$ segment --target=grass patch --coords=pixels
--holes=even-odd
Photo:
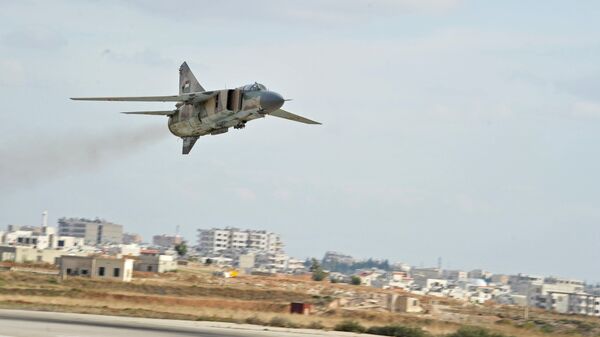
[[[255,325],[266,325],[266,322],[260,318],[256,316],[251,316],[245,319],[245,323]]]
[[[426,337],[430,335],[422,329],[418,327],[412,327],[397,325],[388,325],[386,326],[374,326],[367,329],[365,333],[371,334],[387,336],[402,337]]]
[[[306,328],[311,329],[315,329],[322,330],[326,328],[321,322],[322,321],[315,321],[317,322],[312,322],[306,326]]]
[[[345,320],[335,325],[334,330],[336,331],[353,332],[358,333],[362,333],[366,331],[366,328],[359,323],[359,322],[352,320]]]
[[[484,328],[471,326],[463,326],[453,333],[446,337],[509,337],[506,335],[498,332],[494,332]]]
[[[288,319],[283,317],[277,316],[275,316],[270,320],[268,325],[271,326],[277,327],[294,328],[298,328],[299,326]]]

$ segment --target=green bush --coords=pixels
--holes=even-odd
[[[313,271],[312,275],[312,279],[315,281],[322,281],[327,277],[327,273],[325,271],[321,270],[315,270],[317,271]]]
[[[336,331],[354,332],[358,333],[362,333],[366,331],[366,328],[359,323],[359,322],[351,320],[345,320],[335,326],[334,329]]]
[[[543,324],[540,328],[540,332],[541,331],[544,333],[552,333],[556,330],[555,329],[552,325],[547,324]]]
[[[355,275],[351,277],[351,284],[354,285],[361,285],[362,281],[360,277]]]
[[[427,333],[419,327],[410,327],[398,325],[388,325],[386,326],[374,326],[367,329],[365,333],[371,334],[388,336],[401,337],[423,337],[427,336]]]
[[[491,331],[487,329],[479,327],[468,326],[464,326],[452,334],[448,335],[448,337],[508,337],[501,333]]]

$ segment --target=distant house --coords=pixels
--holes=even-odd
[[[389,294],[388,299],[388,307],[391,312],[413,313],[417,313],[423,310],[418,299],[413,297],[405,296],[401,296],[397,294]]]
[[[162,254],[157,250],[142,250],[136,260],[134,264],[134,269],[137,271],[149,272],[162,273],[177,270],[178,266],[176,261],[173,255],[168,255]]]
[[[60,274],[63,279],[76,276],[83,277],[88,277],[94,279],[103,279],[127,282],[132,281],[133,259],[123,258],[119,259],[105,256],[62,256],[60,259]]]
[[[361,280],[361,284],[367,286],[374,286],[379,287],[383,284],[379,284],[382,282],[377,282],[379,278],[381,278],[384,274],[385,276],[385,271],[377,270],[378,269],[374,269],[372,270],[359,270],[357,274],[357,276],[359,276]]]

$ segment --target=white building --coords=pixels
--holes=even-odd
[[[27,246],[39,249],[45,249],[52,245],[53,237],[46,235],[40,235],[29,232],[28,234],[24,234],[17,236],[13,243],[14,245],[23,246]]]
[[[62,256],[60,259],[60,274],[63,279],[74,276],[89,277],[93,279],[104,279],[128,282],[132,280],[133,263],[133,259],[124,258],[118,259],[113,257],[95,256]]]
[[[298,272],[306,270],[305,264],[304,266],[305,261],[300,259],[290,258],[288,261],[287,270],[290,272]]]
[[[42,227],[40,228],[35,228],[32,230],[18,230],[6,232],[4,235],[3,244],[9,245],[30,247],[38,249],[67,249],[84,245],[83,240],[84,239],[66,236],[58,236],[54,228],[52,227]]]
[[[388,287],[390,288],[405,289],[409,289],[412,284],[413,284],[413,280],[412,277],[408,276],[408,273],[404,271],[394,271],[390,273],[389,274]]]
[[[600,296],[583,293],[576,293],[574,294],[569,294],[569,313],[573,313],[578,314],[596,316],[600,316]]]
[[[137,271],[161,273],[177,270],[177,262],[173,255],[168,255],[162,254],[157,250],[142,250],[140,254],[134,264],[134,269]]]
[[[113,245],[105,248],[105,252],[111,255],[116,256],[139,256],[141,251],[141,247],[137,244],[121,244],[117,245]]]
[[[56,263],[56,259],[64,255],[72,254],[63,250],[47,249],[40,249],[24,246],[16,246],[0,246],[0,261],[9,261],[19,263],[43,263],[54,264]]]
[[[33,235],[33,231],[17,230],[12,230],[8,229],[10,230],[6,232],[4,236],[4,244],[9,245],[14,245],[17,243],[17,239],[20,237],[29,237]]]
[[[79,238],[68,236],[57,236],[54,240],[54,242],[51,248],[60,249],[69,249],[78,247],[82,247],[85,245],[84,240],[83,238]]]
[[[261,253],[276,254],[282,251],[283,245],[279,235],[274,233],[263,230],[241,230],[237,228],[227,227],[223,229],[212,228],[214,229],[198,229],[198,242],[199,250],[204,253],[209,255],[213,255],[226,250],[246,250]]]

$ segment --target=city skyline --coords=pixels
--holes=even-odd
[[[371,255],[363,256],[357,256],[350,251],[341,251],[332,249],[326,250],[319,255],[297,255],[287,254],[293,258],[299,258],[303,260],[317,258],[320,262],[322,257],[331,252],[343,254],[352,258],[356,261],[365,261],[372,259],[375,261],[382,261],[386,260],[391,264],[406,264],[413,268],[436,268],[447,271],[458,270],[466,272],[477,270],[489,272],[495,275],[532,275],[547,278],[551,278],[578,279],[590,285],[600,284],[600,280],[593,280],[568,275],[560,274],[560,272],[540,273],[533,272],[526,270],[499,271],[488,268],[484,265],[476,266],[465,266],[458,263],[456,268],[443,260],[443,256],[439,256],[433,261],[423,262],[410,261],[403,259],[395,259],[384,256],[375,256]],[[283,242],[289,243],[290,241],[280,237],[279,233],[273,232],[266,228],[259,227],[245,226],[238,227],[232,226],[226,226],[222,227],[218,226],[197,227],[194,231],[194,236],[187,237],[178,232],[182,227],[176,224],[174,232],[150,232],[146,235],[133,231],[128,231],[126,224],[116,224],[123,227],[123,235],[128,234],[135,234],[140,235],[143,239],[142,243],[154,246],[154,237],[173,235],[173,237],[179,235],[184,242],[190,247],[199,247],[200,240],[199,235],[201,231],[220,230],[225,230],[245,232],[265,232],[268,234],[276,234],[279,240]],[[113,224],[112,222],[101,217],[96,216],[87,218],[83,217],[62,216],[57,218],[56,227],[50,222],[49,226],[59,228],[59,220],[64,219],[79,219],[105,222],[109,224]],[[38,226],[43,224],[49,217],[48,211],[44,211],[39,225],[35,224],[7,224],[6,227],[11,226]],[[287,244],[283,244],[283,251],[285,251]],[[3,230],[4,229],[0,229],[0,234]]]

